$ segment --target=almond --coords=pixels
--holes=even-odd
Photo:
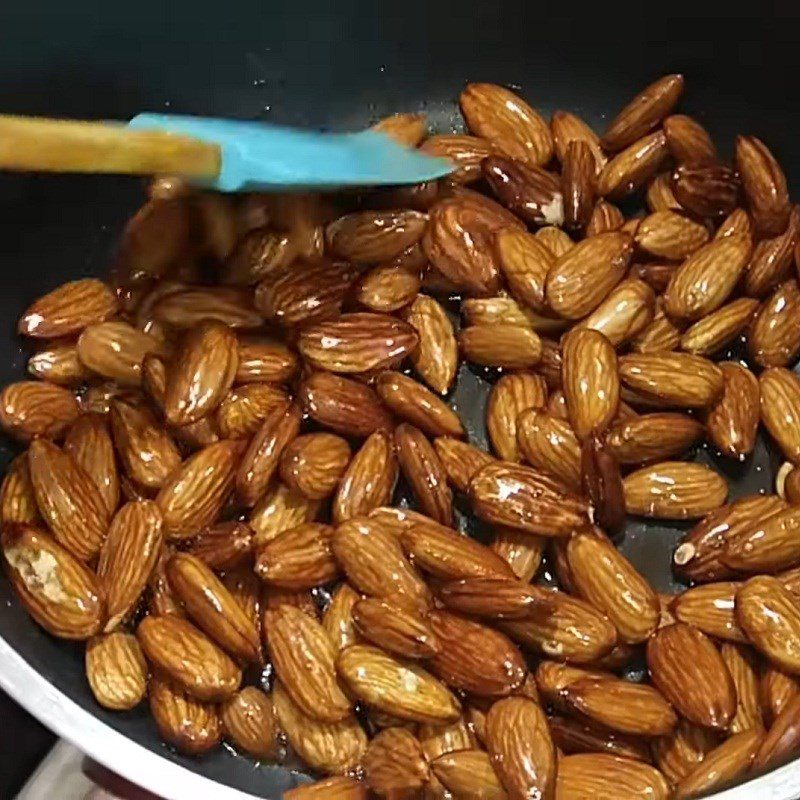
[[[241,450],[237,442],[223,441],[209,446],[199,451],[188,459],[170,476],[157,495],[156,502],[162,512],[165,536],[169,540],[185,539],[215,521],[232,490],[236,466]]]
[[[683,453],[693,446],[703,435],[703,426],[692,418],[684,414],[668,412],[657,412],[628,418],[615,422],[610,428],[606,437],[606,445],[612,455],[622,464],[639,464],[663,459]]]
[[[668,155],[666,139],[663,131],[658,130],[639,139],[628,146],[607,163],[598,177],[598,192],[601,196],[616,200],[620,199],[638,189],[659,170]]]
[[[480,449],[460,440],[449,437],[439,437],[434,442],[434,447],[446,473],[448,480],[454,488],[461,492],[467,492],[470,480],[482,467],[494,461],[492,457]]]
[[[490,156],[482,162],[483,175],[498,200],[518,217],[532,224],[542,224],[561,225],[564,221],[564,202],[561,185],[557,176],[539,167],[525,164],[517,160],[500,156]]]
[[[701,796],[707,792],[726,785],[747,773],[751,765],[762,738],[762,732],[757,729],[751,729],[732,736],[706,755],[700,764],[679,781],[675,787],[675,798],[681,800]]]
[[[678,166],[672,177],[672,189],[681,206],[689,212],[700,217],[712,218],[725,216],[733,211],[737,203],[739,192],[739,178],[735,171],[725,165],[717,164],[689,165],[684,164]]]
[[[253,539],[253,530],[245,522],[235,521],[217,523],[207,527],[198,533],[190,543],[188,551],[214,570],[232,570],[248,559],[252,551]]]
[[[559,228],[554,226],[544,226],[535,233],[535,237],[540,241],[558,258],[574,246],[574,242],[566,232]]]
[[[263,495],[278,468],[282,452],[298,434],[302,418],[302,413],[298,405],[287,401],[276,407],[266,418],[250,442],[239,465],[236,475],[236,493],[245,506],[253,506]]]
[[[714,237],[716,239],[734,235],[742,235],[754,240],[755,234],[751,220],[747,212],[741,208],[737,208],[723,220]]]
[[[31,480],[27,452],[16,457],[10,464],[4,477],[0,491],[0,521],[4,526],[13,523],[25,523],[36,525],[41,523],[41,518],[36,502],[35,491]]]
[[[387,504],[391,499],[398,476],[398,467],[391,437],[383,431],[377,431],[368,437],[358,452],[354,455],[341,480],[333,502],[333,519],[338,524],[358,515],[365,514],[377,507]]]
[[[460,704],[454,695],[430,673],[411,662],[403,662],[374,647],[363,645],[353,645],[343,650],[337,658],[337,669],[351,691],[370,706],[381,710],[401,719],[434,724],[439,724],[457,719],[460,713]]]
[[[617,151],[631,144],[655,127],[668,115],[677,102],[683,91],[684,80],[681,74],[670,74],[662,77],[639,92],[617,115],[609,125],[601,140],[603,148],[612,152]]]
[[[419,149],[430,156],[449,159],[454,165],[455,169],[448,177],[452,181],[467,184],[482,178],[481,165],[484,159],[495,152],[495,148],[488,140],[478,136],[456,134],[433,135],[422,143]]]
[[[758,232],[763,236],[775,236],[784,232],[788,223],[790,212],[790,204],[785,176],[779,164],[765,144],[754,136],[738,136],[735,143],[735,158],[736,166],[741,176],[742,184],[749,211]]]
[[[547,308],[545,301],[545,284],[548,273],[557,257],[533,235],[523,230],[512,228],[501,228],[495,236],[495,245],[499,260],[499,266],[511,293],[521,304],[540,313],[546,312]]]
[[[706,466],[691,462],[665,461],[651,466],[642,468],[626,476],[623,482],[626,506],[629,513],[657,519],[683,519],[698,518],[723,505],[727,497],[728,485],[724,478]]]
[[[763,304],[753,319],[748,332],[748,349],[756,364],[767,367],[787,367],[794,363],[800,350],[800,322],[797,317],[800,310],[800,290],[796,281],[792,279],[778,286],[774,292]]]
[[[17,439],[27,441],[36,437],[60,438],[68,427],[72,424],[79,414],[79,406],[71,392],[62,387],[37,381],[20,381],[6,385],[0,394],[0,424],[5,432]]]
[[[416,611],[389,599],[376,599],[363,599],[355,603],[352,610],[354,624],[358,632],[367,640],[390,652],[406,658],[428,658],[435,654],[440,648],[437,638],[421,616]]]
[[[296,591],[314,588],[320,584],[329,582],[338,576],[339,570],[331,549],[332,527],[317,523],[307,523],[282,532],[258,551],[255,566],[256,574],[269,585],[288,590]]]
[[[500,295],[495,297],[477,298],[467,298],[462,301],[460,308],[465,325],[473,326],[489,326],[497,324],[511,324],[529,328],[541,334],[552,333],[557,333],[564,330],[568,325],[566,321],[558,318],[541,316],[522,306],[510,296]]]
[[[199,755],[214,749],[219,743],[222,737],[222,724],[215,705],[199,701],[179,687],[160,676],[154,676],[149,683],[149,700],[150,710],[161,738],[182,752],[191,755]]]
[[[382,797],[405,796],[422,791],[429,779],[429,768],[419,741],[408,729],[399,727],[390,727],[381,731],[369,743],[364,759],[364,769],[366,782],[375,793]]]
[[[707,131],[695,120],[688,116],[677,114],[668,116],[664,121],[664,129],[671,154],[678,164],[695,164],[714,163],[717,159],[717,151]]]
[[[590,436],[584,440],[581,451],[581,472],[583,493],[587,496],[593,509],[593,517],[596,524],[613,535],[623,531],[626,520],[626,505],[622,480],[619,464],[598,436]]]
[[[144,699],[147,689],[147,665],[136,637],[130,634],[118,632],[92,638],[87,644],[85,658],[86,676],[95,699],[101,706],[114,710],[129,710],[135,707]]]
[[[542,699],[556,707],[562,707],[561,696],[569,685],[581,680],[596,679],[613,679],[614,676],[607,672],[598,670],[582,669],[553,661],[540,661],[536,671],[536,684],[541,695]]]
[[[164,354],[165,346],[151,335],[138,330],[126,322],[120,321],[110,321],[91,325],[84,330],[78,340],[77,349],[80,361],[93,372],[128,386],[138,386],[141,382],[142,363],[147,353]]]
[[[551,121],[551,130],[553,135],[556,154],[560,162],[564,162],[569,143],[577,140],[588,145],[595,160],[597,172],[605,165],[607,158],[600,144],[600,140],[596,133],[580,118],[573,114],[563,111],[554,111]]]
[[[527,467],[497,462],[487,465],[479,470],[470,481],[469,492],[476,515],[487,522],[545,536],[567,536],[587,523],[588,507],[584,500],[571,493],[559,482]]]
[[[586,721],[559,716],[552,716],[548,720],[552,737],[555,744],[564,754],[591,752],[603,752],[646,762],[651,758],[649,747],[638,739],[605,729]]]
[[[793,206],[786,231],[775,237],[763,239],[756,244],[745,274],[743,288],[750,297],[763,297],[791,275],[793,256],[800,232],[800,211],[797,206]]]
[[[602,433],[616,415],[619,401],[619,380],[617,374],[617,359],[612,344],[602,335],[594,330],[573,330],[565,336],[562,343],[563,361],[562,373],[564,393],[571,425],[580,440],[590,435]]]
[[[238,351],[238,365],[235,376],[235,383],[277,383],[286,382],[294,376],[298,369],[298,359],[296,354],[285,345],[273,339],[261,337],[240,337]]]
[[[774,721],[791,700],[800,695],[800,685],[795,677],[784,672],[772,664],[767,664],[762,671],[760,690],[761,705],[765,721],[769,723]]]
[[[193,328],[205,320],[214,320],[233,328],[251,329],[261,327],[264,318],[252,307],[252,292],[228,287],[204,287],[196,286],[173,292],[163,297],[154,305],[153,312],[156,319],[173,327],[183,329]]]
[[[532,330],[514,325],[502,324],[491,327],[480,325],[463,329],[459,335],[459,344],[464,357],[473,363],[483,366],[512,369],[525,369],[536,365],[541,357],[542,349],[540,337]]]
[[[760,687],[759,682],[760,664],[757,654],[748,646],[724,641],[721,646],[721,655],[734,683],[737,699],[737,709],[729,729],[731,733],[735,734],[746,730],[764,728],[760,700]]]
[[[352,263],[374,263],[392,259],[421,238],[428,218],[422,213],[410,210],[390,210],[388,211],[366,211],[349,214],[329,224],[325,233],[328,246],[334,255]]]
[[[539,616],[553,605],[550,601],[550,594],[548,590],[506,577],[470,577],[463,579],[446,582],[439,587],[438,598],[450,609],[471,616],[500,620],[513,620]]]
[[[273,704],[280,729],[285,735],[293,750],[313,769],[331,773],[345,773],[354,769],[362,760],[367,748],[367,737],[354,715],[349,715],[337,722],[323,722],[305,714],[292,698],[280,680],[276,681],[272,694]]]
[[[797,545],[797,531],[800,526],[800,508],[790,507],[753,524],[749,529],[740,531],[736,536],[727,538],[725,549],[721,557],[724,564],[734,570],[751,573],[762,572],[774,572],[794,566],[800,559],[800,550]]]
[[[576,328],[593,330],[603,334],[615,348],[637,336],[652,322],[655,312],[655,296],[652,289],[644,282],[633,278],[624,280],[616,286],[599,306],[587,317],[578,324]]]
[[[484,751],[477,749],[468,749],[445,754],[432,761],[430,766],[433,774],[451,796],[475,797],[484,800],[508,800],[508,796],[502,786],[493,768],[489,755]]]
[[[507,696],[523,683],[527,671],[523,657],[514,644],[504,635],[490,628],[462,617],[442,611],[430,611],[428,623],[441,645],[441,650],[429,660],[431,670],[451,687],[459,690],[468,691],[480,696]]]
[[[638,246],[654,256],[667,259],[678,260],[684,259],[709,241],[709,232],[705,226],[680,213],[670,210],[657,211],[644,219],[638,227],[635,239]]]
[[[266,493],[254,508],[249,519],[249,524],[255,533],[253,544],[257,547],[262,546],[283,532],[299,525],[316,519],[320,509],[320,501],[312,500],[299,492],[288,488],[285,484],[279,483]]]
[[[266,277],[271,277],[290,264],[297,255],[295,242],[290,234],[265,227],[259,227],[247,232],[224,258],[224,266],[219,278],[221,283],[234,286],[251,286]]]
[[[337,654],[350,645],[358,643],[359,637],[353,616],[353,609],[360,599],[360,595],[347,583],[343,581],[332,594],[331,600],[322,617],[322,624],[333,644]]]
[[[215,416],[216,424],[222,437],[226,439],[247,439],[255,434],[272,411],[286,400],[285,392],[267,383],[252,383],[232,389],[220,403]]]
[[[92,373],[80,362],[77,352],[77,347],[73,344],[60,344],[52,342],[39,349],[27,361],[27,371],[31,376],[47,382],[61,386],[70,387],[80,386],[91,379]]]
[[[777,766],[783,763],[796,752],[800,739],[800,701],[796,698],[787,704],[780,714],[776,718],[761,742],[754,759],[752,767],[756,772],[772,766]]]
[[[367,788],[365,784],[351,777],[341,776],[316,781],[312,783],[306,783],[284,792],[284,800],[367,800]]]
[[[315,368],[344,373],[360,373],[393,366],[398,363],[417,346],[418,336],[410,325],[393,317],[369,313],[344,314],[335,321],[312,324],[302,330],[298,342],[298,348],[306,360]]]
[[[758,307],[758,300],[743,297],[730,302],[697,321],[685,331],[680,340],[681,349],[697,355],[705,356],[714,354],[729,344],[744,331],[750,322]]]
[[[376,381],[376,389],[380,398],[392,413],[410,422],[431,436],[464,436],[464,430],[458,415],[445,403],[421,384],[399,372],[387,371],[380,374]]]
[[[734,610],[734,599],[740,584],[733,582],[717,582],[694,587],[677,596],[671,604],[670,609],[676,620],[693,626],[709,636],[735,642],[746,643],[746,638],[736,622]]]
[[[690,580],[707,581],[723,580],[735,576],[735,572],[723,564],[721,558],[724,553],[727,541],[749,530],[756,524],[785,508],[785,503],[776,495],[755,495],[738,499],[712,512],[690,530],[674,553],[673,566],[676,571]]]
[[[379,265],[368,272],[359,280],[355,290],[356,300],[369,310],[380,313],[389,313],[405,306],[415,298],[421,285],[420,274],[419,270],[390,263],[385,265]]]
[[[642,353],[668,352],[676,349],[681,341],[682,331],[676,324],[665,315],[661,298],[656,298],[654,319],[630,342],[632,351]]]
[[[619,360],[619,377],[627,387],[644,396],[670,405],[689,408],[709,406],[718,400],[724,388],[724,376],[720,368],[707,359],[686,353],[653,353],[624,355]]]
[[[370,128],[387,136],[397,143],[407,147],[417,147],[426,137],[427,123],[425,114],[399,113],[384,118]]]
[[[620,230],[625,223],[625,219],[621,211],[614,205],[600,198],[596,204],[592,214],[584,232],[586,237],[595,236],[601,234]]]
[[[568,143],[562,162],[561,188],[564,199],[565,210],[564,214],[567,227],[574,229],[584,228],[590,220],[595,202],[595,180],[597,166],[590,144],[580,140],[574,140]]]
[[[118,305],[113,291],[104,283],[95,279],[87,278],[63,284],[34,302],[23,314],[17,324],[17,332],[22,335],[39,338],[52,338],[73,335],[78,333],[90,325],[100,323],[115,315]]]
[[[64,449],[92,479],[110,513],[116,511],[119,501],[119,483],[113,443],[106,423],[100,415],[84,414],[76,420],[70,429],[65,440]]]
[[[274,760],[278,757],[277,725],[270,697],[256,687],[248,686],[238,692],[221,706],[220,714],[225,736],[236,748],[260,760]]]
[[[532,373],[521,372],[504,376],[493,386],[489,395],[486,412],[486,426],[494,449],[502,460],[511,461],[519,461],[519,452],[517,442],[517,420],[522,412],[530,408],[541,408],[545,405],[547,397],[547,388],[543,379],[539,376]]]
[[[299,390],[299,397],[305,412],[320,425],[344,436],[361,438],[366,437],[379,429],[389,430],[393,427],[391,417],[383,407],[376,393],[370,388],[357,381],[345,378],[325,372],[313,372],[302,381]]]
[[[314,619],[298,609],[288,605],[282,605],[275,608],[268,608],[264,614],[267,648],[278,677],[293,700],[307,715],[324,722],[338,722],[346,719],[352,706],[337,683],[335,665],[336,653],[332,643],[323,627]]]
[[[632,243],[629,234],[616,231],[589,235],[587,230],[587,238],[556,260],[549,272],[546,281],[546,299],[551,308],[561,316],[570,319],[578,319],[592,312],[607,296],[624,275],[632,254]]]
[[[445,394],[449,389],[455,377],[458,366],[458,348],[452,324],[442,306],[436,300],[420,293],[404,313],[405,320],[416,330],[418,337],[418,346],[410,354],[409,358],[416,372],[431,389],[439,394]]]
[[[124,504],[111,521],[106,538],[100,551],[97,567],[97,575],[106,594],[108,619],[104,630],[112,631],[133,612],[152,574],[162,549],[163,539],[161,514],[156,504],[150,501],[136,501]]]
[[[60,638],[81,640],[90,638],[100,631],[105,621],[106,613],[105,597],[95,575],[69,552],[41,530],[26,524],[5,526],[2,535],[2,547],[10,581],[22,604],[35,621],[51,634]]]
[[[731,723],[736,712],[736,698],[735,687],[726,666],[712,641],[702,633],[689,625],[676,623],[660,629],[649,641],[647,647],[647,662],[653,682],[682,715],[691,722],[711,728],[724,729]]]
[[[601,797],[620,798],[646,797],[650,800],[667,800],[670,796],[671,790],[669,784],[661,773],[650,765],[631,759],[603,753],[584,753],[562,757],[559,761],[555,800],[590,800]]]
[[[772,367],[762,372],[759,381],[761,396],[761,419],[767,430],[787,459],[796,464],[800,463],[800,399],[800,378],[794,373],[781,367]]]
[[[664,295],[665,309],[672,318],[696,321],[722,306],[735,287],[749,260],[751,251],[751,241],[745,236],[729,236],[714,240],[698,249],[688,257],[672,276]]]
[[[652,213],[663,211],[681,211],[682,207],[674,195],[672,184],[672,176],[666,172],[657,175],[649,181],[646,191],[646,202],[647,206]]]
[[[539,114],[517,95],[501,86],[485,83],[469,83],[460,96],[460,106],[468,127],[471,132],[488,140],[496,148],[508,156],[533,165],[543,165],[550,161],[553,153],[553,138],[547,124]]]
[[[280,467],[281,477],[287,485],[313,500],[320,500],[330,495],[336,488],[349,463],[351,454],[347,441],[333,434],[321,433],[314,433],[298,437],[285,448],[281,456]]]
[[[353,587],[367,595],[378,597],[393,597],[398,594],[407,597],[411,603],[427,605],[429,597],[428,588],[405,557],[396,536],[376,521],[365,517],[357,517],[349,520],[337,528],[332,541],[334,553]]]
[[[581,488],[581,449],[580,444],[570,424],[556,418],[545,412],[533,407],[518,415],[516,424],[517,432],[517,441],[521,456],[536,469],[548,473],[560,481],[573,492],[579,492]]]
[[[653,741],[652,748],[654,760],[659,769],[671,783],[675,784],[701,763],[707,754],[718,745],[718,736],[716,732],[681,719],[673,732],[668,737],[661,737]]]

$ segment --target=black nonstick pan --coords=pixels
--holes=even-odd
[[[4,112],[83,118],[123,119],[145,110],[258,119],[326,129],[358,129],[393,111],[427,111],[432,127],[446,133],[462,125],[455,100],[466,81],[490,81],[511,86],[546,116],[558,108],[577,112],[598,130],[638,90],[663,73],[682,72],[688,85],[680,109],[698,117],[727,155],[737,133],[754,133],[767,142],[785,168],[794,198],[800,189],[800,51],[795,43],[800,7],[788,2],[750,4],[747,14],[728,4],[661,2],[571,4],[465,0],[450,3],[410,0],[398,3],[309,0],[230,0],[226,3],[179,0],[127,4],[35,2],[4,4],[0,11],[0,108]],[[147,708],[119,715],[98,708],[84,679],[83,649],[54,639],[31,622],[4,579],[0,583],[0,685],[52,729],[113,770],[167,798],[278,798],[301,778],[285,768],[257,764],[222,749],[203,759],[187,759],[160,743]],[[64,280],[105,273],[113,242],[126,218],[141,200],[142,184],[134,179],[0,175],[0,305],[4,319],[0,343],[0,385],[21,377],[25,356],[13,329],[17,318],[31,300]],[[669,567],[673,546],[687,526],[631,522],[619,546],[659,591],[675,587]],[[733,497],[770,489],[778,459],[762,439],[750,459],[735,464],[703,449],[696,456],[728,477]],[[800,765],[789,765],[717,797],[786,800],[800,796]],[[485,376],[463,368],[453,402],[481,446],[487,382]],[[2,446],[2,467],[13,453],[10,445]]]

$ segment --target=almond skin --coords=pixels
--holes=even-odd
[[[560,481],[573,492],[581,491],[581,449],[578,439],[569,423],[558,419],[543,411],[536,408],[530,408],[517,416],[517,441],[522,458],[536,469],[548,473]]]
[[[323,627],[315,619],[288,604],[265,610],[264,623],[268,651],[278,676],[289,694],[306,714],[323,722],[340,722],[350,714],[351,705],[336,681],[335,658],[336,654],[332,643]]]
[[[631,348],[634,353],[647,353],[668,352],[677,349],[681,341],[682,329],[664,314],[662,300],[659,296],[656,300],[653,320],[631,341]]]
[[[75,387],[85,383],[92,378],[92,374],[79,360],[76,346],[72,344],[61,345],[52,342],[46,343],[29,358],[26,366],[28,374],[33,377],[56,385],[68,387]]]
[[[129,710],[135,707],[144,699],[147,689],[147,665],[136,637],[130,634],[119,632],[93,638],[87,644],[85,658],[85,668],[88,682],[95,698],[101,706],[114,710]]]
[[[655,518],[668,519],[679,519],[698,518],[724,504],[728,491],[727,483],[719,474],[703,465],[691,462],[666,461],[639,470],[626,476],[623,482],[626,506],[629,513]]]
[[[89,639],[100,631],[106,619],[106,605],[103,590],[94,574],[68,551],[43,531],[26,524],[5,526],[2,536],[2,547],[9,578],[21,603],[36,622],[51,634],[60,638],[79,640]]]
[[[352,610],[353,622],[357,630],[364,638],[386,650],[406,658],[427,658],[435,654],[440,648],[438,640],[420,614],[402,604],[389,599],[366,598],[355,603]]]
[[[422,143],[419,150],[432,156],[449,159],[456,167],[449,177],[453,181],[466,184],[482,178],[481,164],[484,159],[496,151],[493,146],[488,140],[478,136],[455,134],[432,135]]]
[[[469,492],[475,512],[479,518],[491,523],[546,536],[567,536],[587,523],[588,506],[584,500],[571,493],[559,482],[528,467],[497,462],[482,467],[470,481]]]
[[[343,581],[332,594],[330,602],[322,616],[322,624],[333,644],[337,654],[347,647],[360,641],[353,616],[353,609],[362,597],[347,583]]]
[[[773,155],[763,142],[753,136],[738,136],[735,143],[735,164],[741,176],[742,184],[749,211],[758,232],[764,236],[774,236],[783,233],[788,223],[790,212],[790,204],[785,176],[782,169]]]
[[[670,606],[670,610],[676,620],[693,626],[707,635],[720,639],[743,643],[748,641],[736,622],[734,610],[735,596],[740,584],[733,582],[717,582],[693,587],[677,596]]]
[[[778,286],[772,294],[765,301],[752,320],[748,333],[748,351],[757,364],[767,367],[787,367],[794,363],[800,349],[800,322],[797,315],[800,310],[800,290],[796,280],[791,279]]]
[[[252,552],[253,542],[253,531],[247,523],[236,521],[229,521],[214,524],[205,528],[193,539],[188,548],[188,552],[202,560],[206,565],[216,570],[230,570],[236,568],[249,558]]]
[[[335,776],[335,777],[319,780],[312,783],[306,783],[285,792],[283,796],[284,800],[368,800],[366,783],[347,776]]]
[[[298,437],[284,449],[281,457],[280,468],[281,477],[285,483],[311,499],[320,500],[330,495],[336,488],[350,460],[351,452],[347,441],[333,434],[317,433]]]
[[[106,593],[108,619],[104,630],[112,631],[134,610],[151,576],[163,547],[162,517],[159,508],[151,501],[135,501],[124,504],[111,521],[107,535],[100,551],[97,566],[97,575]]]
[[[631,417],[617,421],[610,428],[606,437],[606,446],[620,464],[637,464],[664,459],[687,451],[703,435],[703,427],[699,422],[684,414],[668,412],[658,412]]]
[[[427,220],[426,215],[412,210],[390,210],[388,211],[366,211],[349,214],[336,220],[328,225],[325,232],[326,241],[330,250],[335,256],[352,263],[372,263],[390,260],[421,239]]]
[[[716,149],[707,131],[694,119],[686,115],[675,114],[667,117],[664,121],[664,129],[670,151],[675,161],[681,164],[699,164],[714,163],[717,159]]]
[[[541,408],[546,404],[547,390],[544,380],[540,376],[526,372],[502,376],[491,389],[486,411],[486,425],[493,447],[501,459],[508,461],[519,461],[519,455],[517,443],[517,420],[521,412],[529,408]]]
[[[28,454],[30,473],[39,510],[51,529],[55,538],[81,560],[87,561],[97,554],[105,537],[110,517],[110,513],[91,478],[71,456],[50,442],[42,439],[32,442]]]
[[[624,280],[616,286],[600,305],[586,318],[576,326],[581,329],[586,328],[600,332],[616,348],[638,335],[652,322],[655,312],[655,296],[652,289],[644,282],[633,278]]]
[[[538,113],[517,95],[501,86],[485,83],[472,83],[467,86],[459,98],[460,106],[470,132],[487,140],[496,148],[512,158],[538,166],[549,162],[553,153],[553,139],[548,125]]]
[[[681,206],[689,212],[700,217],[719,218],[731,213],[737,204],[739,193],[739,178],[735,171],[725,165],[717,164],[706,164],[704,165],[679,165],[672,177],[672,189]]]
[[[26,523],[36,525],[40,525],[42,521],[36,502],[34,489],[30,476],[27,453],[22,453],[11,462],[5,475],[0,490],[0,521],[4,525],[12,523]]]
[[[490,757],[485,751],[477,749],[468,749],[444,754],[431,762],[431,771],[445,789],[455,797],[462,796],[470,796],[479,797],[485,800],[507,800],[508,796],[501,784],[491,762]]]
[[[635,239],[637,246],[658,258],[673,260],[683,260],[709,241],[709,232],[705,226],[680,213],[670,210],[662,210],[651,214],[642,221],[637,230]]]
[[[601,797],[646,797],[652,800],[667,800],[670,796],[671,790],[669,784],[661,773],[650,765],[631,759],[603,753],[585,753],[566,756],[560,759],[556,787],[555,800],[590,800]]]
[[[270,697],[256,687],[248,686],[238,692],[221,706],[220,715],[226,738],[238,749],[258,759],[273,760],[278,757],[277,725]]]
[[[79,413],[79,406],[72,393],[63,387],[37,381],[20,381],[6,385],[0,394],[0,425],[5,432],[17,439],[25,441],[38,437],[57,439],[61,437],[67,428],[75,421]]]
[[[361,373],[384,368],[389,368],[398,363],[416,347],[419,338],[412,326],[391,316],[369,313],[354,313],[343,315],[334,321],[313,324],[303,329],[298,340],[298,349],[307,361],[316,368],[338,373]]]
[[[572,229],[580,229],[585,227],[591,217],[595,201],[595,178],[597,167],[590,145],[580,140],[576,140],[569,143],[562,162],[562,171],[561,190],[564,197],[564,213],[566,226]]]
[[[789,370],[779,367],[773,367],[762,372],[759,381],[761,393],[761,419],[767,430],[786,458],[796,464],[800,464],[800,401],[800,378]]]
[[[732,678],[737,696],[737,710],[729,729],[734,734],[747,730],[763,728],[764,724],[760,699],[760,661],[757,654],[749,646],[728,642],[723,642],[720,649],[721,655]]]
[[[364,769],[367,785],[380,796],[406,795],[421,791],[429,779],[429,768],[420,743],[410,730],[400,727],[388,727],[377,734],[368,745],[364,760]]]
[[[433,391],[441,395],[448,391],[454,380],[458,366],[458,348],[452,324],[445,311],[437,301],[420,293],[403,314],[404,318],[415,330],[418,336],[418,346],[410,353],[409,358],[416,372]]]
[[[294,376],[298,368],[298,359],[296,354],[284,344],[275,340],[264,337],[246,337],[240,336],[238,351],[238,365],[235,377],[235,383],[285,382]]]
[[[592,434],[601,434],[617,414],[619,399],[619,384],[616,355],[612,345],[602,334],[592,330],[576,330],[567,334],[562,341],[563,362],[562,371],[564,393],[571,426],[580,440]]]
[[[750,297],[763,297],[791,275],[794,252],[800,233],[800,209],[793,205],[786,231],[779,235],[763,239],[756,244],[743,281],[743,288]]]
[[[655,764],[670,782],[674,784],[693,770],[718,744],[718,734],[712,730],[695,725],[684,720],[680,720],[676,728],[669,736],[655,739],[652,744],[652,753]]]
[[[387,371],[380,374],[376,381],[376,390],[383,403],[396,415],[415,425],[428,435],[433,436],[447,435],[459,437],[464,435],[464,430],[458,415],[445,403],[420,383],[398,372]]]
[[[750,257],[751,243],[748,238],[741,236],[730,236],[712,241],[691,254],[672,276],[664,295],[666,312],[673,318],[691,321],[697,320],[722,306],[736,285]]]
[[[563,163],[569,143],[576,140],[586,143],[589,147],[595,159],[597,172],[605,165],[607,158],[600,144],[600,140],[596,133],[579,117],[571,113],[559,110],[554,112],[551,119],[551,130],[553,135],[556,154],[559,160]]]
[[[460,705],[457,699],[443,684],[424,669],[410,662],[403,662],[375,647],[363,645],[353,645],[343,650],[337,658],[337,671],[350,690],[369,705],[401,719],[433,724],[440,724],[453,721],[460,716]]]
[[[115,511],[119,503],[120,489],[113,442],[106,422],[100,415],[84,414],[75,421],[68,433],[64,443],[64,448],[94,481],[104,502],[110,513]]]
[[[214,749],[222,739],[222,724],[215,705],[199,701],[175,684],[170,682],[159,676],[154,676],[150,681],[148,689],[150,710],[161,738],[182,752],[191,755],[200,755]]]
[[[17,324],[18,334],[39,338],[53,338],[77,334],[89,325],[103,322],[115,314],[118,306],[114,292],[106,285],[97,279],[83,279],[63,284],[34,302],[23,314]]]
[[[175,616],[148,616],[137,627],[137,638],[149,662],[187,692],[201,701],[212,702],[227,698],[239,688],[242,676],[239,667],[188,621]]]
[[[694,323],[683,334],[680,341],[681,349],[697,355],[712,355],[730,343],[746,329],[758,307],[758,301],[752,298],[740,298],[725,305]]]
[[[263,546],[257,553],[255,565],[256,574],[268,584],[282,589],[296,591],[311,589],[323,583],[327,583],[338,576],[340,570],[331,550],[332,527],[318,523],[307,523],[283,532]]]
[[[781,670],[773,664],[767,664],[763,670],[759,689],[762,710],[765,722],[772,723],[787,705],[792,700],[800,694],[800,685],[795,677]]]
[[[467,492],[470,480],[482,467],[494,461],[493,457],[482,450],[458,439],[450,437],[439,437],[434,442],[434,446],[446,473],[448,480],[454,488],[461,492]]]
[[[241,449],[238,443],[226,441],[207,446],[188,459],[174,472],[163,486],[155,499],[162,513],[165,537],[169,540],[178,540],[188,538],[214,521],[233,488],[235,468]]]
[[[482,164],[483,175],[498,200],[518,217],[529,223],[561,225],[564,221],[564,203],[561,185],[557,176],[542,168],[524,164],[517,160],[494,155],[484,160]]]
[[[215,320],[234,328],[250,329],[259,328],[263,323],[263,317],[252,307],[252,292],[226,287],[208,287],[194,286],[173,292],[159,299],[152,309],[156,319],[175,328],[188,329],[193,328],[205,320]]]
[[[613,200],[619,200],[643,186],[647,180],[657,173],[668,154],[665,135],[660,129],[632,143],[608,162],[598,177],[598,194]]]
[[[252,511],[248,523],[254,532],[253,543],[254,547],[262,546],[283,532],[304,523],[314,521],[318,516],[321,502],[312,500],[280,483],[278,483],[266,493]]]
[[[648,584],[621,553],[608,543],[589,534],[579,534],[571,539],[567,546],[568,563],[579,594],[599,610],[606,614],[617,630],[622,642],[635,643],[644,641],[654,632],[658,623],[659,611],[658,598]],[[621,586],[625,586],[625,592],[619,591]]]
[[[183,604],[192,620],[218,644],[237,659],[247,662],[257,661],[260,654],[260,642],[247,617],[222,583],[205,563],[188,553],[176,553],[166,564],[167,575],[174,592]]]
[[[614,231],[619,231],[624,225],[625,219],[621,211],[614,205],[601,198],[597,202],[585,231],[586,236],[593,236]]]
[[[709,406],[721,396],[724,386],[724,377],[720,368],[706,359],[694,355],[678,353],[647,353],[622,356],[619,360],[619,372],[621,381],[629,388],[649,398],[657,399],[665,404],[688,408]]]
[[[460,349],[466,360],[482,366],[512,369],[526,369],[536,365],[541,359],[542,348],[540,338],[533,330],[514,325],[502,324],[492,327],[477,325],[462,330],[458,338]]]
[[[284,391],[266,383],[253,383],[233,388],[221,402],[213,417],[223,439],[246,439],[255,434],[271,411],[287,399]]]
[[[280,680],[277,680],[272,692],[273,704],[280,729],[285,735],[293,750],[313,769],[332,774],[349,772],[361,762],[367,747],[367,737],[354,715],[349,715],[339,722],[324,722],[306,715],[294,701]]]
[[[496,233],[495,246],[498,255],[500,269],[512,295],[523,305],[541,313],[546,312],[547,308],[545,301],[545,283],[549,270],[556,261],[555,255],[533,235],[525,231],[512,228],[502,228]]]
[[[791,567],[800,561],[800,551],[797,540],[797,532],[800,527],[800,510],[795,505],[790,507],[753,524],[748,530],[742,531],[733,537],[728,537],[722,559],[724,564],[734,570],[749,573],[767,572],[771,573]]]

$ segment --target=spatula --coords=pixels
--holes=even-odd
[[[373,130],[342,134],[317,133],[261,123],[175,115],[140,114],[126,124],[46,119],[33,117],[0,116],[0,170],[178,175],[196,184],[225,192],[260,191],[299,188],[326,190],[341,187],[416,183],[441,177],[452,171],[452,163],[397,144],[384,134]]]

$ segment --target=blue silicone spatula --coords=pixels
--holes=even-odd
[[[339,187],[411,184],[442,177],[453,171],[452,163],[397,144],[385,134],[372,130],[342,134],[317,133],[261,123],[174,115],[140,114],[128,123],[81,122],[30,117],[0,116],[0,170],[105,173],[181,176],[201,186],[225,192],[268,191],[297,188],[326,190]]]

